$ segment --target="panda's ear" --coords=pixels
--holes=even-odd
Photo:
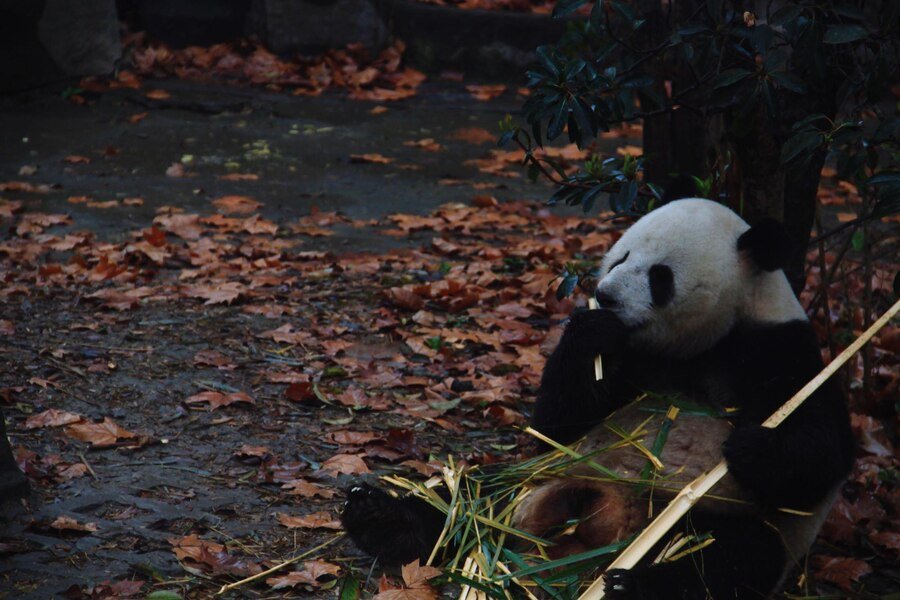
[[[745,252],[760,269],[767,271],[773,271],[784,268],[788,261],[792,245],[791,240],[781,224],[774,219],[766,218],[757,223],[739,237],[737,243],[738,252]]]

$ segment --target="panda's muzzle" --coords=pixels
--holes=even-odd
[[[598,289],[595,292],[595,297],[599,306],[604,309],[613,310],[619,306],[619,302],[611,295]]]

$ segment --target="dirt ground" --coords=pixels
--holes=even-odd
[[[374,103],[349,101],[336,94],[304,99],[238,88],[169,81],[153,83],[169,97],[155,101],[134,90],[110,91],[80,106],[46,90],[4,99],[0,105],[0,182],[15,182],[0,193],[0,394],[14,449],[35,487],[30,499],[4,507],[0,544],[0,588],[8,598],[115,598],[171,591],[179,597],[209,597],[222,586],[334,539],[343,489],[358,477],[384,473],[429,474],[436,468],[432,458],[451,454],[476,463],[505,460],[528,451],[529,441],[512,427],[526,420],[553,325],[572,308],[572,301],[557,302],[550,286],[562,263],[577,253],[596,257],[617,238],[616,227],[540,207],[550,188],[523,179],[513,158],[492,152],[496,122],[521,103],[512,92],[490,102],[475,101],[459,85],[426,84],[418,96],[373,113]],[[242,586],[231,597],[330,596],[351,578],[373,592],[379,572],[345,540],[338,540],[293,570],[294,579]],[[606,152],[638,141],[626,132],[600,140]],[[889,567],[873,581],[873,593],[886,593],[897,580]]]

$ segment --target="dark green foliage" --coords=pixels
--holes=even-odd
[[[894,0],[827,2],[801,0],[771,5],[770,14],[751,14],[756,3],[720,0],[673,2],[667,12],[656,3],[595,0],[589,18],[571,24],[566,35],[556,45],[539,47],[535,66],[526,74],[532,93],[523,106],[524,129],[506,120],[501,144],[513,141],[525,150],[530,176],[543,175],[561,186],[549,201],[581,206],[587,214],[604,195],[616,214],[639,214],[653,208],[661,196],[663,181],[647,181],[644,159],[629,157],[591,160],[575,175],[568,175],[552,161],[535,154],[535,149],[567,132],[568,139],[583,148],[601,132],[623,122],[687,110],[705,119],[724,114],[724,139],[746,144],[761,127],[773,141],[762,151],[779,152],[782,174],[820,164],[823,157],[837,165],[839,175],[872,197],[870,217],[900,210],[900,168],[897,161],[900,124],[890,89],[896,83],[900,53],[900,4]],[[734,158],[721,148],[714,148],[717,158],[700,172],[689,173],[712,197],[742,206],[741,186],[726,182]],[[587,0],[560,0],[553,14],[570,15]],[[680,81],[667,91],[665,81]],[[747,177],[750,167],[745,165],[741,175]],[[651,7],[641,15],[640,6]]]

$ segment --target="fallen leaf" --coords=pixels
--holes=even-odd
[[[225,394],[214,391],[204,391],[189,397],[183,401],[188,404],[209,403],[209,411],[236,403],[255,404],[255,400],[247,394],[243,392],[236,392]]]
[[[322,463],[320,470],[328,474],[333,477],[337,477],[340,474],[354,475],[367,474],[371,472],[363,460],[363,459],[356,455],[346,454],[337,454]]]
[[[286,491],[290,495],[295,495],[307,498],[314,497],[319,497],[329,499],[335,496],[335,490],[318,485],[301,478],[299,478],[287,482],[282,485],[282,489]]]
[[[66,516],[60,516],[48,525],[53,529],[91,533],[99,530],[98,526],[94,523],[80,523],[73,518]]]
[[[377,153],[368,153],[364,154],[351,154],[350,159],[351,163],[367,163],[388,164],[395,161],[395,159],[387,157]]]
[[[301,562],[301,569],[290,572],[286,574],[267,579],[266,583],[274,589],[280,589],[288,587],[293,587],[299,584],[316,587],[321,583],[320,578],[330,579],[337,575],[340,571],[341,567],[337,565],[320,560]]]
[[[88,164],[92,161],[89,157],[78,155],[68,155],[62,160],[65,162],[71,164]]]
[[[464,141],[474,145],[481,145],[487,143],[495,144],[499,136],[485,129],[476,127],[458,129],[450,134],[451,139]]]
[[[506,90],[508,86],[501,84],[497,84],[493,85],[466,85],[465,87],[476,100],[483,101],[488,101],[502,95]]]
[[[31,416],[24,423],[23,428],[27,430],[46,427],[57,427],[79,422],[83,420],[82,415],[52,408]]]
[[[277,513],[277,518],[280,524],[291,529],[298,528],[306,528],[310,529],[314,528],[333,529],[337,530],[342,528],[340,522],[330,513],[323,511],[301,516],[292,516],[281,513]]]
[[[114,421],[107,417],[100,423],[81,422],[70,425],[66,428],[66,434],[75,439],[91,443],[92,447],[97,448],[101,448],[113,446],[121,439],[138,438],[137,434],[126,430],[118,426]]]
[[[145,97],[155,100],[165,100],[170,98],[171,94],[165,90],[161,89],[154,89],[146,92]]]
[[[261,203],[248,196],[234,195],[228,195],[213,200],[212,203],[220,213],[227,214],[250,214],[255,212],[262,207]]]
[[[813,563],[817,570],[814,577],[834,583],[846,591],[851,591],[853,587],[853,582],[857,582],[865,575],[872,573],[873,569],[869,564],[859,559],[847,557],[830,557],[821,555],[813,557]]]

